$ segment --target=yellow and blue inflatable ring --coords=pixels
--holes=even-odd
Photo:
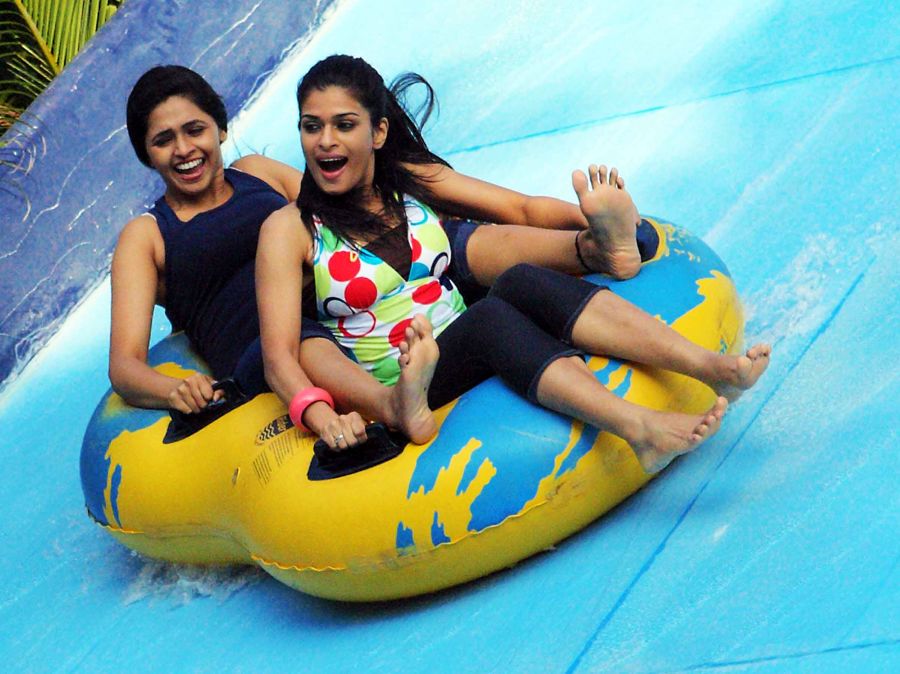
[[[437,411],[441,432],[427,445],[407,445],[400,456],[366,470],[332,480],[310,481],[307,477],[315,439],[289,425],[285,408],[273,393],[262,394],[181,441],[163,442],[171,417],[164,411],[131,408],[111,391],[101,401],[86,431],[81,458],[81,478],[89,514],[117,540],[140,553],[170,561],[204,564],[258,564],[275,578],[300,591],[331,599],[357,601],[392,599],[435,591],[494,572],[553,545],[587,525],[641,487],[648,479],[624,440],[538,407],[507,390],[495,377]],[[740,348],[743,322],[739,300],[726,267],[710,248],[681,228],[648,218],[661,236],[658,251],[633,280],[609,283],[611,288],[700,345],[725,353]],[[685,376],[594,356],[587,363],[604,385],[629,401],[659,409],[700,413],[716,398],[709,388]],[[173,335],[151,349],[151,364],[174,377],[204,368],[181,335]]]

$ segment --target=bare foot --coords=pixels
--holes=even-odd
[[[718,371],[713,379],[707,382],[712,388],[732,402],[738,399],[742,392],[752,387],[768,367],[772,350],[770,344],[760,343],[750,348],[745,355],[737,356],[719,356],[719,362]]]
[[[439,355],[439,349],[432,333],[432,326],[424,315],[417,314],[405,332],[405,339],[399,346],[401,353],[398,359],[401,369],[399,378],[392,390],[391,406],[395,416],[393,425],[403,432],[415,443],[419,444],[429,441],[437,432],[437,426],[427,402],[427,394]]]
[[[579,248],[584,262],[594,271],[605,273],[617,279],[631,278],[640,271],[641,261],[636,239],[636,227],[641,218],[629,194],[624,188],[624,181],[619,175],[617,169],[613,167],[607,174],[607,166],[590,165],[589,178],[580,170],[573,171],[572,182],[582,211],[589,224],[587,234],[580,235]]]
[[[640,420],[640,427],[634,437],[627,439],[646,473],[656,473],[663,469],[676,457],[691,451],[718,431],[728,405],[726,398],[720,396],[714,405],[705,414],[693,415],[661,412],[648,410],[644,418]]]

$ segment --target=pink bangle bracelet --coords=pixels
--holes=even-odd
[[[296,427],[303,431],[308,432],[309,430],[302,422],[303,415],[308,407],[315,402],[324,402],[334,409],[334,403],[330,394],[324,389],[317,387],[310,387],[303,389],[293,396],[289,406],[289,416]]]

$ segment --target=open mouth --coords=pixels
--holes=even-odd
[[[203,157],[193,160],[174,165],[174,169],[179,175],[189,176],[198,173],[204,163]]]
[[[333,157],[329,158],[318,158],[316,161],[321,170],[326,174],[333,174],[338,172],[346,165],[348,160],[347,157]]]

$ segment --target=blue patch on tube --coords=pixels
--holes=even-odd
[[[450,538],[446,536],[443,525],[439,521],[437,512],[435,512],[431,532],[432,545],[437,546],[442,543],[446,543],[450,542]]]
[[[406,527],[403,522],[399,522],[397,527],[396,540],[395,545],[398,551],[402,552],[405,549],[413,547],[414,543],[413,533],[412,529]]]
[[[473,452],[465,468],[464,473],[456,492],[456,495],[459,496],[465,493],[477,475],[480,468],[483,463],[483,459],[476,461],[476,454],[480,459],[479,450],[481,448],[476,448]]]
[[[122,477],[122,466],[117,464],[112,476],[110,488],[110,502],[113,515],[117,525],[121,528],[121,522],[119,516],[118,505],[117,501]]]
[[[617,281],[599,277],[613,292],[645,309],[649,313],[660,317],[668,325],[701,304],[705,299],[699,294],[696,282],[681,283],[673,282],[674,278],[694,279],[713,278],[713,270],[730,277],[728,270],[722,261],[702,240],[680,228],[668,236],[669,251],[667,256],[657,262],[645,265],[637,276],[626,281]]]
[[[588,453],[593,446],[599,433],[598,429],[589,426],[585,426],[581,436],[560,467],[557,473],[557,478],[572,470],[574,470],[578,462],[584,455]]]

